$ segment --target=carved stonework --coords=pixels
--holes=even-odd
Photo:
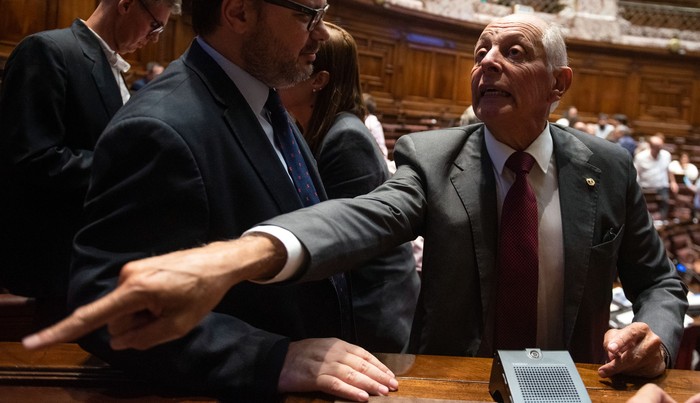
[[[520,0],[520,3],[532,6],[536,9],[557,9],[557,13],[537,13],[544,19],[557,22],[562,26],[566,37],[592,41],[598,41],[644,47],[666,48],[675,53],[683,53],[687,51],[700,51],[700,30],[686,30],[634,25],[619,16],[618,0]],[[512,13],[518,1],[496,0],[421,0],[376,0],[388,4],[423,10],[429,13],[476,23],[487,24],[495,18]]]

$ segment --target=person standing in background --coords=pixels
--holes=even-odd
[[[37,298],[38,317],[47,316],[46,320],[65,311],[65,304],[72,239],[80,225],[80,218],[93,160],[93,150],[100,134],[116,111],[129,99],[129,93],[122,75],[131,67],[120,55],[133,52],[151,42],[156,42],[171,14],[180,14],[181,0],[102,0],[87,20],[76,19],[69,28],[41,32],[27,37],[15,48],[7,61],[0,91],[0,187],[4,190],[0,202],[0,254],[3,258],[0,271],[0,283],[13,293]]]
[[[390,174],[372,136],[361,120],[367,115],[361,90],[356,43],[350,34],[337,25],[326,23],[330,38],[322,43],[313,64],[314,72],[310,78],[294,86],[281,89],[280,95],[286,108],[296,120],[318,163],[318,168],[329,199],[349,198],[368,193],[388,179]],[[415,267],[410,244],[405,243],[365,263],[360,268],[349,273],[354,317],[358,345],[374,352],[403,352],[407,346],[420,283]]]
[[[364,119],[364,123],[374,138],[379,147],[391,175],[396,171],[396,166],[393,160],[389,159],[388,154],[388,149],[386,145],[386,140],[384,131],[381,123],[376,115],[376,102],[372,96],[366,92],[362,94],[364,105],[366,106],[367,114]]]
[[[636,153],[634,157],[634,163],[637,173],[637,180],[642,189],[656,192],[659,197],[659,212],[661,220],[665,220],[668,218],[670,193],[676,194],[678,190],[678,186],[675,177],[669,169],[672,157],[669,151],[663,149],[664,143],[663,134],[657,133],[648,139],[648,148]]]

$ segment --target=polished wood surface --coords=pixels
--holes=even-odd
[[[76,344],[64,344],[44,350],[31,352],[25,350],[19,343],[5,342],[0,344],[0,401],[23,402],[49,401],[56,402],[94,401],[99,402],[214,402],[212,398],[197,396],[180,396],[168,391],[156,388],[144,382],[132,379],[79,348]],[[380,359],[388,365],[397,376],[400,384],[399,390],[391,393],[389,397],[373,397],[369,401],[406,402],[492,402],[488,391],[492,359],[417,355],[376,354]],[[621,376],[613,380],[600,378],[597,374],[597,365],[577,364],[577,368],[593,402],[608,403],[624,402],[649,380]],[[682,402],[694,394],[700,392],[700,371],[670,370],[664,375],[651,381],[666,389],[677,402]],[[281,400],[286,403],[334,402],[339,400],[327,395],[317,394],[290,394]]]

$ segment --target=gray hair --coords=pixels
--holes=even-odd
[[[162,3],[166,5],[170,9],[170,13],[174,15],[180,15],[182,10],[182,0],[145,0],[146,4],[158,4]]]
[[[568,66],[568,58],[564,38],[560,27],[553,23],[549,23],[542,36],[542,42],[547,58],[547,67],[551,72],[560,67]]]

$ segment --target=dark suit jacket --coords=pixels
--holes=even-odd
[[[0,94],[0,204],[0,252],[3,262],[0,266],[0,282],[16,293],[31,296],[66,296],[71,242],[77,228],[92,164],[93,150],[98,137],[113,115],[122,105],[120,92],[109,64],[97,39],[82,22],[76,20],[70,28],[43,32],[28,37],[19,44],[8,60]]]
[[[115,288],[121,266],[130,260],[234,238],[259,221],[303,207],[293,185],[255,115],[235,85],[195,41],[180,59],[172,63],[160,77],[135,94],[106,128],[95,149],[95,162],[85,206],[86,224],[76,236],[69,304],[73,307],[89,302]],[[101,331],[82,341],[81,345],[106,361],[142,378],[173,388],[188,389],[237,401],[265,401],[275,397],[278,378],[290,339],[340,335],[337,298],[330,281],[326,279],[308,284],[272,287],[243,283],[233,288],[219,306],[185,337],[147,351],[111,351],[106,333]],[[300,135],[296,134],[321,199],[325,196],[312,156]]]
[[[420,284],[410,243],[405,243],[362,265],[361,269],[355,270],[350,274],[354,317],[358,344],[372,352],[402,352],[407,346]],[[329,198],[348,198],[368,193],[386,181],[390,174],[376,141],[362,121],[355,115],[345,112],[337,115],[333,124],[326,134],[318,150],[315,154],[323,183]]]
[[[310,253],[310,264],[302,278],[311,279],[350,267],[359,259],[422,234],[425,238],[422,284],[409,350],[418,353],[452,355],[492,355],[491,334],[485,334],[487,313],[495,301],[497,230],[496,186],[491,162],[485,147],[482,124],[407,135],[397,142],[394,156],[400,168],[392,178],[372,193],[349,201],[330,201],[319,205],[317,209],[287,215],[268,221],[295,232]],[[634,303],[635,321],[646,322],[675,357],[683,330],[683,316],[687,308],[686,292],[666,254],[646,207],[629,153],[617,145],[571,130],[551,125],[558,176],[564,242],[565,282],[563,330],[564,342],[575,361],[600,363],[605,359],[602,348],[603,334],[608,328],[612,284],[618,274],[628,298]],[[588,177],[596,182],[592,187],[587,182]],[[332,252],[341,245],[342,254]]]

